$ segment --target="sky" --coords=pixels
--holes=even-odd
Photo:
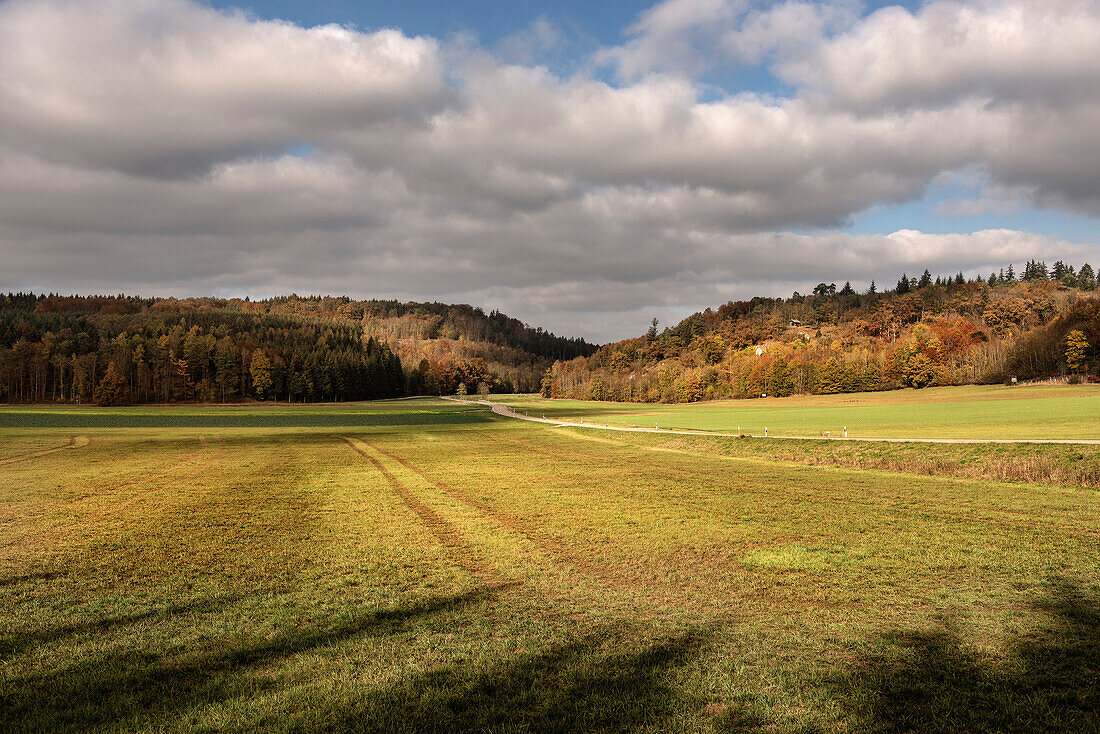
[[[655,3],[414,0],[398,3],[334,1],[0,0],[0,291],[261,297],[292,293],[473,303],[564,334],[601,342],[643,334],[653,316],[667,326],[705,307],[756,295],[782,296],[826,282],[892,287],[901,273],[986,274],[1033,258],[1100,263],[1100,0],[947,0],[901,4],[847,0],[671,0]]]

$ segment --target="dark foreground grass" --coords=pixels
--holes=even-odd
[[[438,403],[410,401],[353,408],[386,417],[372,425],[348,425],[319,405],[272,428],[218,425],[122,428],[118,424],[4,429],[0,478],[0,730],[30,731],[1100,731],[1100,493],[1086,487],[1018,485],[772,460],[760,455],[718,455],[705,447],[651,443],[669,439],[547,429]]]
[[[439,401],[416,400],[371,403],[320,405],[255,404],[204,406],[185,405],[175,406],[135,406],[116,408],[65,406],[0,406],[0,429],[63,428],[307,428],[444,425],[486,421],[484,413],[476,408],[440,406]]]

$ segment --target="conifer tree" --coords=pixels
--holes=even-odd
[[[1050,280],[1061,283],[1067,273],[1067,266],[1062,260],[1057,260],[1051,268],[1049,276]]]
[[[1076,287],[1085,290],[1091,290],[1095,288],[1097,284],[1093,268],[1087,262],[1081,268],[1077,274]]]
[[[100,406],[112,406],[121,404],[126,401],[127,381],[118,369],[116,363],[112,359],[109,363],[105,373],[94,392],[94,401]]]

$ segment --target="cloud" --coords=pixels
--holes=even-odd
[[[707,67],[706,57],[720,30],[740,17],[748,6],[748,0],[665,0],[646,11],[626,30],[631,40],[620,46],[602,49],[596,56],[597,63],[614,65],[623,79],[635,79],[655,71],[697,72]]]
[[[263,295],[289,291],[468,301],[504,310],[557,331],[603,339],[636,334],[654,313],[664,319],[733,298],[788,292],[821,281],[893,281],[901,271],[980,272],[1036,257],[1100,261],[1100,248],[1040,234],[995,229],[975,233],[851,235],[837,230],[871,205],[919,200],[930,183],[973,175],[978,199],[944,202],[944,214],[997,210],[1011,202],[1100,216],[1100,102],[1097,3],[1013,0],[929,4],[916,12],[887,8],[863,18],[850,2],[757,4],[732,0],[669,0],[639,16],[621,46],[603,49],[566,75],[538,62],[571,42],[545,18],[490,51],[466,39],[449,41],[334,26],[307,28],[177,0],[6,0],[0,11],[0,288],[185,294],[206,293]],[[795,91],[787,96],[737,93],[713,95],[694,75],[718,65],[769,64]],[[619,82],[588,72],[600,63],[616,65]]]
[[[1089,0],[981,0],[969,3],[950,1],[930,2],[914,13],[898,6],[879,10],[842,33],[819,44],[814,55],[782,60],[777,68],[788,81],[820,90],[833,104],[865,113],[881,110],[951,105],[968,98],[978,98],[999,106],[1019,103],[1061,106],[1078,104],[1083,98],[1094,102],[1100,79],[1100,4]]]
[[[567,44],[569,40],[560,27],[544,15],[541,15],[530,24],[520,31],[507,35],[496,44],[495,55],[501,60],[515,64],[534,65],[541,62],[547,55]]]
[[[0,4],[0,131],[4,144],[62,163],[156,175],[201,172],[217,161],[281,148],[348,128],[360,129],[382,124],[413,124],[441,105],[452,92],[445,82],[438,44],[432,39],[410,38],[393,29],[363,34],[336,25],[305,29],[285,22],[257,20],[238,13],[225,14],[182,0],[107,0],[90,4],[72,0],[15,0]]]

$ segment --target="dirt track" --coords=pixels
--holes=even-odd
[[[4,465],[22,461],[43,456],[63,450],[80,448],[88,445],[90,441],[87,436],[73,436],[66,444],[49,448],[29,452],[0,460],[0,465]]]
[[[1057,444],[1080,445],[1100,445],[1100,439],[969,439],[947,438],[893,438],[871,437],[815,436],[781,436],[769,435],[751,437],[781,440],[800,440],[913,443],[964,444]],[[567,427],[625,432],[657,433],[664,435],[679,435],[733,437],[739,437],[738,433],[729,433],[694,430],[649,428],[645,427],[625,427],[575,422],[535,417],[519,414],[507,406],[484,400],[471,401],[448,397],[442,399],[466,403],[474,403],[487,406],[496,414],[507,417],[547,424],[553,427]]]

